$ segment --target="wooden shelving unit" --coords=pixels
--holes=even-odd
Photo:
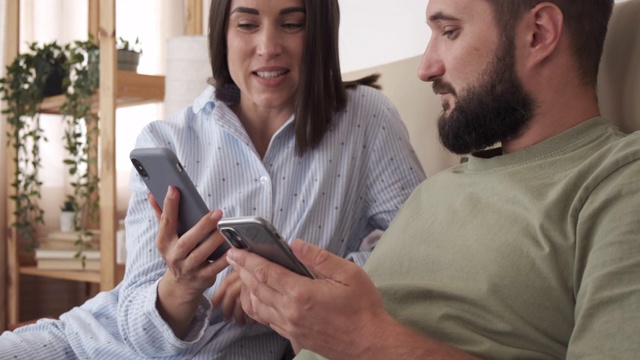
[[[162,101],[164,97],[164,77],[160,76],[146,75],[133,72],[117,70],[116,73],[117,84],[116,93],[116,107],[120,108],[123,107],[140,105]],[[44,100],[41,105],[40,112],[47,114],[60,114],[60,106],[65,102],[65,95],[56,95],[58,96],[49,97]],[[100,90],[94,96],[94,111],[99,111],[99,96]]]
[[[7,225],[6,243],[7,276],[6,295],[0,288],[0,306],[6,298],[6,313],[0,314],[0,331],[8,325],[19,323],[20,285],[20,275],[29,275],[99,284],[100,292],[114,288],[123,276],[124,268],[116,264],[116,237],[117,223],[115,154],[116,150],[116,108],[164,101],[164,77],[146,75],[116,70],[117,58],[116,54],[115,7],[116,0],[87,0],[89,4],[89,12],[88,16],[89,30],[99,42],[100,54],[100,87],[95,96],[96,111],[100,114],[100,169],[96,169],[100,177],[100,240],[101,262],[100,271],[57,271],[37,269],[34,265],[32,257],[19,253],[19,239],[16,230]],[[5,24],[5,60],[8,64],[18,55],[19,33],[19,1],[6,1]],[[184,0],[186,15],[186,34],[202,34],[202,0]],[[57,114],[64,99],[62,95],[45,99],[41,107],[42,113]],[[11,148],[6,151],[7,167],[7,187],[11,184],[14,171],[12,158],[16,155]],[[11,201],[6,201],[7,224],[13,224],[13,205]],[[8,196],[13,189],[8,188]]]

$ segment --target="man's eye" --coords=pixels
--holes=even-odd
[[[443,31],[442,36],[446,37],[449,39],[454,39],[458,32],[458,29],[456,28],[453,29],[448,29]]]

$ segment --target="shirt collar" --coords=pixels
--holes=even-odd
[[[210,104],[215,107],[217,101],[221,101],[228,105],[238,102],[240,99],[240,90],[234,85],[227,86],[217,89],[213,86],[209,84],[204,90],[193,102],[192,107],[194,114],[199,112]]]

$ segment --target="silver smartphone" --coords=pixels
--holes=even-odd
[[[218,228],[229,244],[236,248],[248,250],[303,276],[314,278],[313,274],[296,258],[286,241],[282,237],[271,223],[262,217],[254,216],[247,216],[245,217],[233,217],[221,219],[218,224]]]
[[[131,151],[130,160],[161,208],[169,186],[175,186],[180,192],[180,200],[178,214],[178,227],[177,232],[180,237],[210,211],[173,151],[167,148],[157,147],[159,148],[138,148]],[[210,262],[224,255],[230,246],[225,242],[216,249],[209,257]],[[202,241],[209,237],[210,232]]]

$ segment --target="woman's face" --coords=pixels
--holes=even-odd
[[[295,95],[298,89],[304,44],[305,26],[306,17],[303,0],[231,0],[230,11],[227,32],[227,58],[230,75],[241,91],[241,105],[247,112],[249,107],[264,110],[290,111],[293,113]]]

